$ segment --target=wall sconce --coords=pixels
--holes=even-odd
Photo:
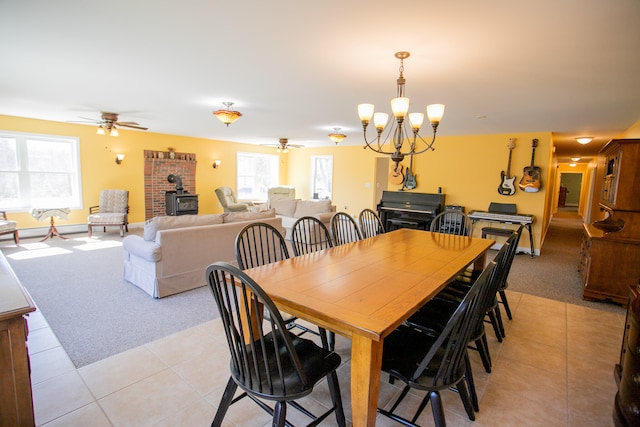
[[[116,164],[120,165],[124,159],[125,158],[125,154],[117,154],[116,158],[115,160]]]
[[[215,160],[212,165],[213,168],[216,169],[221,166],[221,160]]]

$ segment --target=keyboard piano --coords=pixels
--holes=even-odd
[[[477,221],[483,221],[506,224],[523,224],[529,233],[530,240],[531,256],[534,257],[534,245],[532,229],[531,225],[534,219],[533,215],[515,213],[515,205],[492,203],[490,207],[490,211],[480,211],[474,210],[469,212],[468,216],[474,225]],[[501,212],[495,212],[496,208],[503,211]]]

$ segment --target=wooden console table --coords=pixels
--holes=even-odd
[[[26,291],[20,283],[4,256],[0,252],[0,426],[35,426],[32,398],[30,372],[26,339],[28,331],[25,315],[36,310],[35,305]]]

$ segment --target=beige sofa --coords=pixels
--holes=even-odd
[[[285,239],[290,240],[292,227],[297,220],[304,216],[312,216],[319,219],[329,228],[331,218],[336,211],[336,206],[331,204],[331,200],[309,200],[278,198],[270,200],[263,205],[257,207],[253,207],[254,210],[275,209],[276,216],[282,218],[282,226],[285,231]]]
[[[274,209],[257,213],[245,212],[236,212],[220,214],[172,216],[156,217],[146,222],[144,228],[144,236],[130,235],[123,239],[124,261],[123,277],[127,281],[139,287],[154,298],[160,298],[206,285],[205,270],[212,262],[223,261],[235,263],[235,238],[239,231],[249,223],[258,221],[269,223],[283,232],[281,218],[275,216]]]

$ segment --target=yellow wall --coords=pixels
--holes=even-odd
[[[446,203],[463,205],[467,210],[486,210],[490,202],[515,203],[519,212],[535,215],[534,234],[536,248],[539,248],[557,202],[557,162],[553,153],[553,141],[551,132],[438,137],[434,151],[415,156],[413,164],[417,182],[416,192],[435,193],[440,186],[446,195]],[[225,185],[236,187],[236,152],[241,151],[273,154],[274,148],[212,140],[136,131],[121,130],[118,138],[96,135],[94,126],[39,120],[0,115],[0,130],[80,137],[81,166],[83,177],[82,187],[83,209],[72,211],[68,220],[59,225],[85,224],[89,206],[98,204],[99,190],[109,188],[127,188],[130,192],[130,223],[144,222],[143,150],[166,150],[171,146],[179,152],[195,152],[198,163],[196,178],[197,188],[187,190],[200,194],[200,213],[214,213],[222,211],[214,194],[214,188]],[[356,216],[363,208],[375,208],[376,160],[381,155],[358,146],[329,145],[321,148],[292,149],[288,154],[281,155],[281,184],[295,186],[297,198],[310,198],[310,158],[314,155],[332,155],[334,168],[332,200],[338,209]],[[542,169],[542,190],[537,193],[524,193],[518,189],[514,196],[504,196],[497,193],[501,171],[507,168],[509,138],[515,138],[515,147],[512,153],[511,174],[516,176],[516,185],[522,176],[523,168],[531,164],[531,142],[534,137],[539,140],[535,155],[535,165]],[[29,212],[11,212],[11,218],[17,221],[20,228],[43,227],[47,225],[33,219]],[[623,137],[638,137],[640,133],[640,120],[625,133]],[[116,153],[123,153],[127,156],[120,166],[114,162]],[[215,170],[210,166],[216,158],[222,161],[221,167]],[[399,186],[388,186],[388,190],[397,190]],[[409,159],[404,159],[404,166],[409,166]],[[349,138],[360,138],[355,134]]]
[[[547,183],[543,181],[548,174],[547,161],[550,157],[551,134],[547,132],[501,135],[482,135],[447,137],[438,137],[435,150],[414,157],[414,171],[418,185],[414,192],[436,193],[439,186],[446,195],[446,204],[464,205],[467,212],[471,210],[486,210],[490,202],[515,203],[519,212],[535,215],[534,235],[537,249],[540,241]],[[305,198],[309,196],[309,173],[310,157],[314,155],[334,155],[333,200],[338,209],[356,215],[364,208],[375,208],[373,197],[375,189],[375,157],[381,156],[360,146],[338,146],[313,149],[291,150],[289,156],[291,167],[289,171],[289,184],[296,186],[296,197]],[[539,139],[535,154],[535,165],[542,169],[542,190],[537,193],[524,193],[518,189],[513,197],[500,195],[497,190],[500,183],[500,172],[507,169],[509,138],[516,138],[515,147],[512,153],[511,174],[516,176],[516,186],[522,176],[523,168],[531,164],[532,138]],[[399,186],[390,186],[388,190],[397,190]],[[405,158],[403,165],[408,166],[410,160]],[[479,236],[479,226],[476,232]]]
[[[97,135],[95,126],[82,125],[31,119],[0,115],[0,129],[7,131],[80,137],[80,161],[82,173],[82,187],[83,209],[71,211],[68,220],[60,221],[60,225],[85,224],[89,207],[98,204],[100,189],[122,188],[130,190],[130,223],[144,222],[144,187],[143,150],[166,150],[171,146],[179,152],[195,152],[198,164],[196,172],[196,189],[186,189],[199,194],[200,213],[212,213],[223,212],[213,191],[216,187],[228,185],[236,189],[236,152],[241,151],[274,154],[274,148],[170,135],[119,129],[120,137],[113,137]],[[29,212],[11,212],[10,217],[18,222],[19,228],[43,227],[47,225],[34,219]],[[288,165],[286,157],[281,157],[281,180],[286,183]],[[120,166],[115,163],[116,153],[124,153],[126,157]],[[223,164],[217,169],[213,169],[211,165],[215,159],[221,160]]]

